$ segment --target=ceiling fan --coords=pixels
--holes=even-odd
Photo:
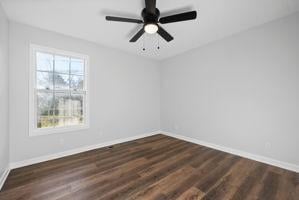
[[[108,21],[127,22],[132,23],[143,24],[143,28],[136,33],[131,39],[130,42],[136,42],[145,32],[149,34],[152,34],[157,33],[168,42],[169,42],[174,39],[167,31],[162,28],[159,24],[164,24],[177,22],[191,20],[196,19],[197,13],[196,11],[185,12],[183,13],[168,16],[159,18],[160,16],[160,12],[158,8],[156,8],[156,0],[145,0],[145,7],[142,11],[141,15],[143,19],[144,20],[119,17],[111,16],[106,16],[106,20]]]

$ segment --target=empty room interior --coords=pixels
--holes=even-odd
[[[299,0],[118,0],[0,0],[0,200],[177,200],[299,200]]]

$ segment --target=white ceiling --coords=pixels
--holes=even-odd
[[[198,19],[194,21],[183,22],[163,25],[166,30],[173,35],[175,39],[171,42],[167,43],[160,39],[161,50],[157,50],[158,39],[157,35],[146,35],[145,40],[141,39],[136,43],[129,43],[129,39],[143,26],[127,23],[109,22],[105,21],[105,15],[113,15],[127,17],[141,18],[140,13],[144,6],[144,0],[0,0],[10,20],[16,21],[44,29],[49,30],[83,39],[114,48],[160,60],[166,58],[173,56],[188,50],[222,38],[247,29],[273,20],[291,14],[299,9],[299,0],[157,0],[157,6],[161,12],[161,16],[194,9],[198,11]],[[146,51],[142,52],[143,40],[145,43]]]

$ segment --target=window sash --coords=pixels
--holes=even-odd
[[[41,109],[38,105],[38,94],[46,93],[47,94],[48,92],[48,96],[52,97],[52,101],[55,105],[57,95],[64,95],[68,96],[70,101],[72,101],[68,103],[71,104],[73,100],[72,98],[75,96],[82,96],[82,114],[80,117],[82,117],[82,122],[77,125],[72,125],[73,126],[80,126],[85,124],[87,116],[86,117],[87,112],[86,105],[86,91],[81,91],[61,90],[54,90],[40,89],[36,89],[35,96],[35,103],[36,107],[35,118],[35,128],[38,129],[51,129],[56,128],[62,126],[57,126],[54,124],[53,126],[45,127],[38,127],[38,118],[40,117],[44,117],[48,116],[53,118],[53,120],[56,118],[62,118],[62,116],[56,115],[55,111],[56,112],[58,112],[58,108],[54,105],[48,110],[50,110],[52,114],[50,115],[38,115],[39,109]],[[72,108],[68,108],[70,109],[64,109],[67,113],[73,112]],[[73,118],[77,117],[72,114],[71,116],[63,116],[66,118]],[[68,127],[69,125],[64,124],[64,127]]]

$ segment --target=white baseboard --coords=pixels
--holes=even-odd
[[[158,134],[161,132],[159,131],[155,131],[153,132],[147,133],[134,136],[126,138],[119,139],[98,144],[82,147],[66,151],[44,156],[34,158],[26,160],[10,163],[10,169],[13,169],[22,167],[34,164],[51,160],[80,153],[87,151],[96,149],[113,145],[138,139]]]
[[[143,134],[138,135],[126,138],[119,139],[98,144],[82,147],[62,152],[54,154],[48,155],[21,161],[10,163],[10,169],[8,169],[5,172],[1,177],[0,182],[0,186],[2,186],[9,172],[9,170],[34,164],[51,160],[63,157],[80,153],[91,150],[100,148],[117,144],[134,140],[154,135],[158,134],[162,134],[179,139],[211,148],[243,157],[260,162],[275,166],[289,170],[294,171],[298,173],[299,171],[299,166],[270,158],[258,155],[253,154],[235,149],[214,144],[181,135],[176,134],[164,131],[154,131],[154,132]]]
[[[299,166],[294,164],[288,163],[270,158],[258,155],[253,154],[235,149],[214,144],[203,141],[188,137],[168,132],[162,131],[160,131],[162,134],[179,139],[186,141],[204,146],[218,150],[225,152],[243,157],[260,162],[268,164],[274,166],[286,169],[292,171],[299,173]]]
[[[10,170],[11,169],[7,168],[0,177],[0,192],[9,174]]]

